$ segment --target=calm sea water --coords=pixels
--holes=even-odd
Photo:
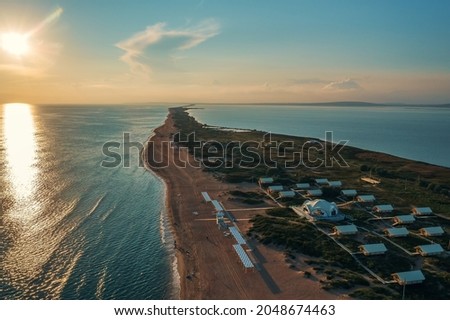
[[[109,140],[121,141],[124,132],[130,132],[131,140],[144,143],[153,129],[163,121],[167,113],[167,107],[44,106],[6,105],[0,108],[0,179],[2,207],[0,214],[0,299],[162,299],[174,297],[172,265],[172,254],[164,243],[171,240],[166,238],[164,215],[164,186],[157,178],[138,166],[138,152],[132,149],[130,167],[102,168],[100,163],[107,158],[102,154],[102,145]]]
[[[335,107],[310,106],[226,105],[198,105],[199,109],[190,110],[191,114],[201,122],[211,125],[238,128],[254,129],[299,136],[303,136],[321,139],[325,139],[325,131],[332,131],[335,142],[342,140],[348,140],[350,145],[366,149],[388,153],[402,157],[450,167],[450,108],[434,107],[412,107],[406,106],[384,107],[347,107],[343,106]]]

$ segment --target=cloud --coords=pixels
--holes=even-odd
[[[152,46],[165,40],[177,40],[170,43],[173,44],[164,50],[176,50],[181,51],[190,49],[215,36],[219,33],[219,24],[213,19],[207,19],[196,25],[191,27],[176,29],[169,29],[166,23],[158,23],[148,27],[144,30],[133,35],[129,38],[119,42],[115,46],[126,52],[119,58],[129,66],[132,73],[140,75],[148,76],[151,70],[150,66],[146,62],[145,50]],[[166,56],[171,56],[169,51]]]
[[[361,90],[362,88],[356,80],[350,79],[346,79],[344,80],[331,82],[325,86],[324,85],[323,90],[334,91],[350,91]]]
[[[307,78],[305,79],[291,79],[289,80],[289,84],[307,85],[322,84],[327,84],[331,81],[315,78]]]

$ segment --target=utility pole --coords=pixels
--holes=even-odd
[[[405,298],[405,295],[406,283],[403,283],[403,287],[402,300],[406,299]]]

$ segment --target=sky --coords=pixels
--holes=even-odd
[[[145,103],[149,102],[188,103],[212,102],[225,103],[357,101],[431,104],[450,103],[450,1],[396,1],[388,0],[368,1],[280,0],[276,1],[157,0],[0,0],[0,102],[51,103]],[[8,40],[11,34],[19,35],[19,40]]]

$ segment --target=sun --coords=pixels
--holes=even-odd
[[[0,47],[6,52],[16,57],[20,57],[24,55],[29,52],[30,48],[28,41],[28,37],[26,34],[22,34],[14,32],[8,32],[10,33],[5,33],[1,35],[0,42]]]

